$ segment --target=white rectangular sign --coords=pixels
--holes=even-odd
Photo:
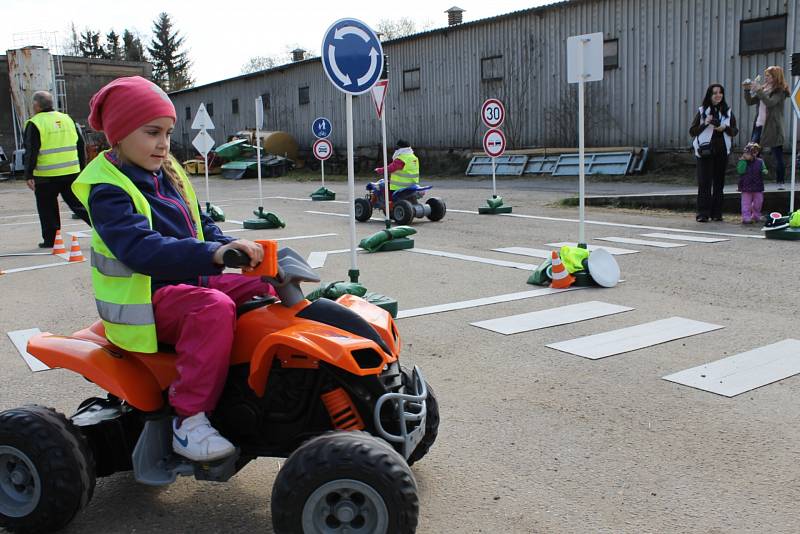
[[[264,123],[264,116],[263,101],[261,95],[255,99],[256,113],[256,128],[263,131]]]
[[[567,40],[567,78],[569,83],[573,83],[593,81],[602,81],[604,72],[603,63],[603,32],[594,33],[570,37]]]

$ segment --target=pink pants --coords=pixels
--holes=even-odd
[[[207,288],[183,284],[162,287],[155,292],[152,299],[158,339],[162,342],[174,345],[177,355],[176,366],[178,377],[170,386],[169,395],[170,403],[179,415],[186,417],[213,410],[219,400],[227,375],[236,322],[236,306],[257,295],[275,295],[272,287],[259,278],[233,274],[221,275],[208,277]]]
[[[764,196],[762,192],[741,192],[741,205],[742,221],[745,222],[756,221],[760,220],[763,201]]]

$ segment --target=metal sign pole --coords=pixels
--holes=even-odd
[[[492,156],[491,158],[492,164],[492,178],[493,194],[493,198],[497,198],[496,189],[496,157]]]
[[[320,161],[321,165],[321,184],[323,188],[325,187],[324,168],[324,160],[322,160]]]
[[[263,211],[263,197],[262,180],[261,157],[260,134],[259,128],[257,123],[256,128],[256,137],[257,159],[257,174],[259,193],[259,211]]]
[[[358,282],[359,273],[357,263],[356,229],[355,222],[355,198],[354,175],[354,154],[353,121],[352,94],[346,93],[346,117],[347,159],[348,174],[349,204],[350,243],[351,268],[348,274],[351,282]]]
[[[389,191],[388,168],[387,170],[388,162],[386,134],[385,115],[386,110],[384,108],[381,116],[382,138],[383,160],[383,164],[385,207],[384,211],[385,213],[385,226],[388,230],[391,226],[391,221],[389,211],[390,207],[389,198]]]
[[[794,201],[796,180],[797,162],[797,147],[798,123],[797,112],[793,116],[792,127],[793,131],[792,140],[792,145],[791,168],[792,168],[791,179],[789,214],[791,215],[794,211]],[[798,80],[797,76],[794,80]]]
[[[583,56],[583,49],[579,55],[579,75],[580,77],[578,91],[578,119],[579,153],[579,227],[578,246],[582,248],[586,248],[584,228],[585,218],[585,207],[584,203],[585,187],[584,148],[584,90],[585,80]]]
[[[206,207],[206,214],[210,211],[211,202],[210,195],[209,179],[208,162],[208,151],[203,154],[204,158],[205,184],[206,190],[206,200],[207,198]]]

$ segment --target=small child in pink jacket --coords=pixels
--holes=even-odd
[[[751,142],[745,146],[742,157],[737,164],[737,172],[739,176],[738,189],[741,193],[741,202],[742,224],[750,224],[761,221],[761,209],[763,204],[764,178],[768,173],[765,163],[760,157],[761,148],[757,143]]]

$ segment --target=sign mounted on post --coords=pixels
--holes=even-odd
[[[501,101],[494,98],[490,98],[483,103],[481,111],[481,117],[485,125],[489,128],[498,128],[503,124],[505,116],[505,108]]]
[[[255,99],[256,124],[256,128],[260,130],[264,128],[264,113],[263,100],[261,96],[260,96]]]
[[[498,157],[504,153],[506,146],[506,138],[502,131],[498,129],[489,129],[485,134],[483,138],[483,147],[486,154],[491,157]]]
[[[798,82],[793,91],[791,98],[793,107],[798,120],[800,120],[800,82]]]
[[[388,80],[379,80],[371,89],[371,96],[376,109],[377,115],[379,119],[382,117],[384,102],[386,94],[388,90]]]
[[[324,139],[330,136],[332,132],[332,127],[331,123],[327,118],[323,117],[317,117],[312,124],[312,131],[315,137],[319,139]]]
[[[356,19],[340,19],[331,25],[326,32],[323,39],[321,54],[322,65],[326,75],[336,88],[343,92],[353,95],[358,95],[367,92],[379,79],[383,63],[383,53],[381,44],[377,36],[371,28],[361,21]]]
[[[331,142],[326,139],[317,139],[313,145],[312,151],[317,160],[324,161],[330,158],[332,154],[332,146]]]
[[[191,129],[196,129],[205,130],[214,129],[214,125],[205,107],[204,103],[201,103],[199,107],[194,120],[191,126]]]
[[[206,157],[207,155],[215,145],[215,141],[208,133],[205,129],[202,129],[192,141],[193,146],[197,149],[200,154]]]
[[[567,57],[568,61],[567,78],[568,83],[573,83],[593,81],[602,81],[604,72],[603,61],[603,33],[597,33],[574,36],[567,39]]]

